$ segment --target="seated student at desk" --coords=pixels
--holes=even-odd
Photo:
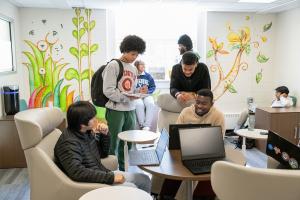
[[[223,113],[213,106],[213,94],[211,90],[207,89],[202,89],[197,92],[196,99],[196,103],[189,107],[183,109],[178,118],[176,124],[186,124],[190,123],[195,124],[210,124],[213,126],[221,126],[223,136],[225,132],[225,121]],[[176,180],[165,179],[160,194],[164,200],[163,196],[167,196],[169,198],[174,198],[180,186],[182,181]],[[214,194],[210,185],[210,181],[202,181],[198,183],[198,184],[194,192],[199,196],[209,199],[209,197],[213,198]]]
[[[280,86],[275,89],[275,98],[272,102],[271,108],[272,107],[288,107],[293,106],[293,102],[291,98],[289,96],[288,98],[289,90],[286,86]]]
[[[108,156],[110,141],[110,136],[107,125],[98,121],[96,118],[96,110],[94,106],[87,101],[78,101],[69,106],[67,113],[67,117],[68,127],[63,132],[55,146],[54,153],[57,165],[65,172],[68,177],[75,181],[81,182],[100,183],[115,185],[119,184],[132,187],[137,187],[149,193],[150,191],[151,181],[147,175],[139,173],[129,173],[118,171],[113,172],[104,167],[101,163],[101,158],[104,158]]]

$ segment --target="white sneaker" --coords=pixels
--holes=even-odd
[[[143,127],[142,130],[144,130],[149,131],[150,129],[150,127]]]

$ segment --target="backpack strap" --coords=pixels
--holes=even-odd
[[[117,82],[119,82],[123,75],[124,68],[122,62],[118,59],[112,59],[110,62],[114,60],[117,61],[117,62],[119,66],[119,73],[117,78]]]

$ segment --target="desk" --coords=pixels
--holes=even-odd
[[[296,137],[295,132],[296,128],[300,122],[300,107],[278,108],[264,107],[260,107],[262,108],[257,108],[255,114],[255,128],[270,130],[278,134],[293,143],[296,144],[298,143],[298,137]]]
[[[135,149],[136,149],[136,144],[139,143],[150,143],[154,141],[159,135],[159,134],[150,131],[140,130],[127,130],[129,131],[125,131],[118,134],[118,138],[124,141],[124,157],[125,171],[128,171],[128,165],[129,161],[128,156],[128,147],[127,142],[132,142],[132,148]]]
[[[236,134],[243,137],[242,150],[245,156],[246,152],[246,138],[262,140],[267,140],[268,136],[269,135],[263,135],[259,133],[262,132],[267,132],[267,130],[259,129],[250,130],[246,129],[240,129],[234,132],[236,133]]]
[[[169,150],[167,149],[165,153],[161,162],[160,166],[139,166],[141,169],[154,175],[162,178],[166,178],[174,180],[179,180],[186,181],[187,185],[187,195],[186,199],[188,200],[192,200],[193,192],[192,182],[195,181],[201,181],[210,180],[210,174],[205,174],[195,175],[190,172],[182,163],[180,150]],[[243,165],[245,164],[245,159],[243,155],[240,151],[232,149],[232,147],[229,147],[225,146],[226,156],[229,160],[232,160],[232,162]]]
[[[136,188],[124,186],[108,186],[110,187],[105,187],[96,189],[89,192],[83,195],[79,200],[97,200],[101,199],[110,200],[152,200],[152,197],[146,192],[142,190]]]
[[[27,166],[23,149],[22,149],[18,133],[16,127],[14,119],[14,115],[10,115],[6,116],[0,116],[0,129],[1,127],[0,136],[0,168],[23,168]]]

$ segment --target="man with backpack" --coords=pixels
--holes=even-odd
[[[135,91],[137,80],[137,69],[132,64],[136,59],[138,55],[144,53],[146,46],[144,40],[137,36],[133,35],[129,35],[124,38],[120,45],[120,50],[122,54],[120,60],[123,67],[123,75],[118,82],[118,77],[120,70],[120,66],[117,60],[113,60],[107,64],[102,74],[103,80],[103,91],[104,95],[108,98],[108,102],[105,105],[106,109],[106,118],[111,136],[110,154],[117,155],[119,164],[119,170],[124,171],[124,142],[120,140],[117,144],[118,137],[118,133],[129,130],[134,130],[136,121],[135,110],[135,105],[134,100],[138,98],[136,97],[125,96],[124,92],[129,93],[134,93]],[[138,91],[142,93],[144,91]]]

